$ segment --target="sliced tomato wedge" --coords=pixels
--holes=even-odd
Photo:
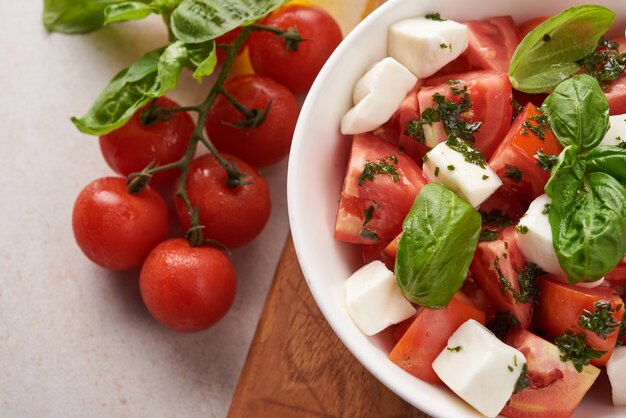
[[[485,324],[485,314],[474,306],[468,298],[458,291],[446,307],[442,309],[436,309],[422,308],[402,336],[389,355],[390,360],[411,374],[429,383],[442,384],[442,382],[432,368],[432,363],[445,347],[449,338],[459,326],[471,318]]]
[[[532,103],[528,103],[525,107],[523,112],[518,115],[504,139],[493,155],[489,163],[503,181],[503,185],[500,190],[504,193],[522,202],[526,206],[536,198],[544,193],[545,186],[550,176],[550,169],[542,170],[535,156],[540,151],[548,155],[557,155],[561,152],[562,147],[554,135],[546,119],[542,114]]]
[[[519,31],[522,39],[530,32],[536,28],[540,24],[546,20],[551,16],[538,16],[525,21],[519,25]]]
[[[447,64],[434,74],[432,77],[436,77],[445,76],[451,74],[461,73],[470,71],[475,70],[469,62],[466,51],[451,62]]]
[[[568,330],[578,333],[585,333],[586,344],[594,349],[607,352],[601,358],[592,360],[593,365],[605,365],[614,349],[619,333],[619,325],[622,319],[624,310],[623,302],[619,295],[609,286],[604,284],[590,289],[542,278],[538,283],[540,294],[540,299],[533,320],[535,327],[554,337],[560,336]],[[601,335],[593,331],[586,329],[580,325],[581,317],[591,320],[596,317],[591,315],[601,312],[599,307],[607,303],[610,307],[605,312],[611,312],[610,318],[603,319],[609,326],[599,331]]]
[[[520,290],[520,276],[526,272],[528,267],[525,263],[516,241],[516,230],[512,227],[507,227],[501,231],[498,240],[479,242],[478,246],[470,267],[471,275],[487,295],[491,302],[498,311],[511,312],[520,323],[520,327],[525,329],[529,327],[533,304],[532,298],[526,299],[520,296],[525,294],[524,289]]]
[[[398,135],[397,139],[397,143],[403,151],[421,165],[423,156],[429,151],[428,147],[417,140],[405,134],[407,124],[413,120],[419,119],[420,115],[418,99],[418,93],[422,85],[421,79],[412,90],[407,95],[405,99],[389,121],[395,131]]]
[[[409,211],[417,194],[426,183],[420,168],[413,160],[397,148],[372,134],[360,134],[354,136],[346,174],[340,199],[335,232],[335,239],[360,244],[374,244],[380,241],[390,241],[402,231],[402,223]]]
[[[500,16],[481,21],[472,20],[464,22],[467,26],[469,30],[469,41],[468,48],[466,52],[469,64],[473,67],[478,69],[491,70],[502,72],[508,72],[510,62],[513,55],[522,38],[518,28],[511,16]]]
[[[461,115],[465,120],[481,122],[480,130],[474,134],[476,147],[489,159],[508,131],[512,115],[511,99],[512,95],[512,89],[507,73],[491,71],[474,71],[465,73],[461,73],[425,80],[425,87],[420,90],[418,94],[419,109],[423,112],[428,108],[433,108],[435,104],[433,98],[434,94],[440,94],[457,103],[461,100],[461,95],[455,95],[448,81],[452,80],[459,81],[457,88],[462,89],[465,85],[472,104],[471,110]],[[443,141],[447,139],[442,122],[433,123],[439,132],[439,140]]]
[[[527,364],[527,373],[529,386],[517,393],[513,394],[501,414],[507,417],[516,418],[561,418],[570,417],[584,396],[599,375],[600,370],[593,366],[586,366],[581,373],[576,370],[572,362],[561,362],[559,350],[556,346],[526,330],[517,329],[510,332],[505,340],[507,344],[517,349],[524,354]]]

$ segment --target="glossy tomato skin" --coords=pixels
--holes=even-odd
[[[509,282],[514,292],[520,292],[518,276],[521,271],[527,267],[516,241],[516,231],[512,226],[501,231],[497,240],[480,242],[470,266],[471,275],[487,295],[494,307],[499,311],[512,313],[520,323],[520,327],[525,329],[529,327],[532,313],[532,301],[523,302],[515,298],[511,290],[507,289],[501,281],[503,279]]]
[[[605,365],[614,349],[619,333],[619,325],[615,326],[614,330],[604,338],[587,329],[582,328],[579,324],[579,320],[584,311],[592,313],[596,310],[595,303],[604,301],[610,303],[616,325],[621,322],[624,310],[622,299],[612,288],[605,284],[589,289],[547,279],[542,279],[538,282],[540,297],[533,322],[536,327],[553,337],[561,336],[567,330],[585,334],[585,343],[594,349],[607,352],[598,359],[594,359],[590,362],[595,365]]]
[[[253,240],[263,229],[269,218],[271,205],[269,189],[265,180],[254,168],[236,157],[223,153],[222,157],[235,163],[240,172],[244,173],[249,184],[232,188],[226,185],[227,174],[213,155],[205,155],[195,159],[190,163],[186,185],[188,197],[193,206],[199,210],[199,223],[204,226],[203,232],[206,239],[214,239],[231,248],[243,246]],[[189,228],[192,220],[182,199],[178,196],[175,200],[175,208],[179,221],[184,228]]]
[[[443,384],[432,368],[432,363],[445,347],[449,338],[459,326],[471,318],[485,324],[485,314],[472,305],[469,299],[458,291],[445,308],[439,309],[422,308],[415,317],[389,355],[390,360],[409,373],[427,382],[435,384]],[[399,335],[402,330],[398,330]]]
[[[153,161],[158,165],[163,165],[177,161],[184,155],[191,140],[194,124],[190,116],[185,112],[178,112],[168,121],[154,123],[145,127],[140,120],[141,109],[122,127],[110,133],[100,137],[100,146],[103,156],[110,167],[117,173],[124,176],[140,171]],[[179,170],[169,170],[155,174],[152,181],[156,183],[172,180],[179,174]],[[165,97],[157,99],[157,106],[163,108],[170,108],[179,107],[179,104]]]
[[[231,125],[245,120],[245,116],[239,111],[223,96],[219,96],[207,116],[206,132],[213,143],[219,150],[232,154],[257,167],[261,167],[273,164],[279,161],[288,154],[299,113],[299,105],[295,97],[287,88],[267,77],[256,75],[241,75],[228,79],[223,88],[239,102],[249,109],[256,109],[263,111],[270,105],[269,111],[265,120],[257,127],[239,128]]]
[[[288,50],[284,41],[273,34],[261,31],[255,33],[249,38],[250,58],[253,67],[256,73],[268,76],[285,85],[295,94],[305,94],[309,89],[318,73],[330,55],[342,40],[342,34],[338,25],[330,15],[319,7],[294,5],[281,8],[271,14],[261,22],[262,25],[271,26],[286,30],[296,28],[301,37],[307,40],[299,43],[297,51]]]
[[[345,178],[340,198],[335,231],[335,239],[360,244],[375,244],[381,241],[389,241],[401,232],[403,222],[420,190],[426,183],[421,170],[415,162],[397,148],[372,134],[360,134],[354,136]],[[387,164],[393,167],[397,175],[397,180],[390,174],[373,173],[372,179],[360,179],[368,164],[378,164],[381,159]],[[372,212],[366,223],[368,210]],[[364,229],[374,234],[364,234]],[[395,158],[397,163],[392,162]]]
[[[166,237],[168,230],[168,213],[166,203],[156,191],[148,187],[135,196],[127,193],[126,182],[123,178],[108,177],[93,181],[79,194],[74,205],[72,217],[73,232],[78,245],[86,256],[93,262],[105,268],[115,270],[126,270],[135,268],[140,266],[153,248]]]
[[[479,69],[503,72],[508,72],[510,61],[517,47],[522,40],[519,30],[516,25],[511,16],[499,16],[480,21],[471,20],[463,23],[469,28],[469,43],[466,53],[469,64],[474,68]]]
[[[236,272],[230,260],[218,249],[211,247],[191,247],[185,239],[171,239],[163,242],[150,253],[141,270],[140,277],[140,287],[142,298],[148,310],[156,320],[166,327],[179,332],[197,332],[208,328],[220,320],[229,310],[234,299],[236,288]]]
[[[424,80],[425,86],[418,94],[419,109],[422,113],[428,108],[434,107],[433,95],[440,94],[457,103],[461,100],[462,95],[454,95],[450,87],[449,80],[459,80],[459,88],[466,86],[472,105],[471,109],[463,114],[463,118],[469,121],[481,121],[480,130],[474,134],[476,146],[488,160],[508,132],[512,116],[512,89],[507,73],[492,71],[473,71],[471,72],[448,75]],[[446,136],[442,126],[440,140],[445,140]]]
[[[563,148],[554,135],[549,125],[539,125],[536,119],[542,115],[532,103],[528,103],[512,124],[506,136],[488,163],[504,183],[499,191],[508,194],[511,198],[523,202],[526,206],[536,198],[544,193],[545,186],[550,176],[550,170],[541,169],[535,156],[540,150],[549,155],[559,155]],[[532,126],[543,132],[543,140],[527,126]],[[514,172],[520,176],[510,174]]]
[[[530,386],[519,392],[514,394],[500,414],[512,418],[563,418],[570,417],[599,374],[600,370],[593,366],[586,366],[581,373],[576,370],[572,362],[561,362],[559,350],[556,346],[526,330],[517,329],[510,332],[505,340],[507,344],[519,350],[526,358]]]

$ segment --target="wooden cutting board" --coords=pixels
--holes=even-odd
[[[297,259],[292,240],[289,236],[285,246],[245,364],[227,418],[271,417],[282,418],[335,417],[358,418],[429,418],[424,414],[412,407],[380,383],[350,354],[330,328],[314,301],[305,281]]]

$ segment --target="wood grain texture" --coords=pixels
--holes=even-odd
[[[350,354],[333,332],[317,307],[307,286],[298,263],[292,241],[290,236],[287,241],[280,261],[228,414],[228,418],[269,417],[292,418],[334,417],[385,418],[427,418],[429,417],[412,407],[381,384]]]

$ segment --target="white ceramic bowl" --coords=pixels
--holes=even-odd
[[[337,206],[348,156],[350,140],[339,133],[340,120],[351,104],[352,88],[368,66],[386,56],[388,26],[401,19],[438,11],[444,17],[457,20],[478,19],[501,15],[512,15],[518,23],[535,16],[555,14],[569,6],[588,3],[583,1],[547,0],[390,0],[366,19],[350,33],[327,62],[310,91],[302,109],[296,130],[289,161],[288,184],[288,205],[291,230],[298,257],[307,282],[321,311],[339,338],[360,362],[386,386],[413,405],[432,416],[449,418],[476,417],[480,415],[445,388],[422,382],[386,359],[392,345],[390,334],[385,332],[370,338],[363,335],[350,319],[344,305],[344,280],[363,263],[357,246],[334,241],[333,236]],[[611,403],[610,389],[605,377],[601,377],[576,412],[576,417],[626,417],[626,408],[614,408]],[[616,27],[626,27],[626,3],[622,0],[592,2],[605,5],[618,13]]]

